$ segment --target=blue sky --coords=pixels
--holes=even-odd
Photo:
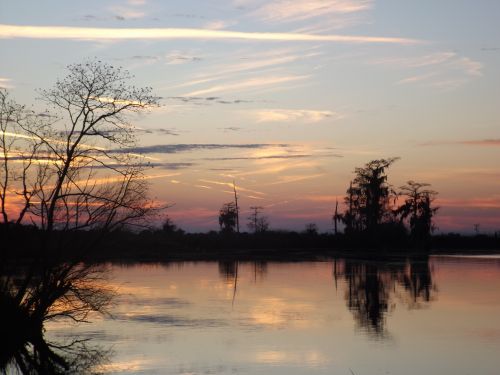
[[[0,85],[9,89],[18,102],[38,104],[35,89],[49,87],[64,73],[65,65],[94,58],[125,67],[135,75],[134,84],[153,87],[162,100],[162,108],[134,119],[143,146],[165,146],[143,149],[159,161],[150,172],[154,197],[162,202],[176,202],[169,215],[183,227],[193,230],[216,229],[219,205],[231,199],[228,188],[234,179],[240,188],[243,211],[256,204],[264,206],[272,227],[300,229],[308,222],[317,222],[322,230],[330,229],[334,203],[344,195],[354,168],[374,158],[397,156],[402,157],[390,170],[389,179],[396,187],[411,179],[430,183],[439,193],[440,214],[438,224],[440,230],[471,231],[477,222],[484,231],[500,230],[500,129],[499,125],[500,33],[496,19],[500,11],[499,1],[460,1],[284,0],[182,1],[131,0],[127,1],[0,1]],[[187,144],[209,144],[213,146],[177,147]]]

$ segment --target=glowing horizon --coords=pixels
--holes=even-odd
[[[101,1],[44,3],[30,0],[22,4],[4,2],[0,16],[0,45],[5,54],[0,63],[0,86],[9,90],[12,98],[42,114],[46,109],[35,89],[49,88],[66,74],[64,66],[96,59],[130,71],[130,85],[153,88],[154,95],[160,97],[161,106],[126,119],[136,130],[139,143],[127,151],[150,162],[146,175],[151,176],[151,197],[159,202],[176,203],[166,212],[178,226],[189,231],[218,230],[217,214],[222,204],[233,199],[232,182],[237,184],[243,230],[252,206],[261,206],[273,229],[303,230],[308,223],[317,223],[321,231],[333,231],[332,217],[338,200],[340,209],[355,168],[375,159],[397,156],[402,158],[388,169],[388,181],[396,190],[410,180],[429,183],[438,192],[436,221],[439,232],[457,231],[473,233],[475,223],[487,234],[500,230],[500,147],[498,88],[500,84],[499,41],[495,17],[500,11],[500,3],[477,4],[467,2],[455,3],[451,20],[449,3],[440,2],[329,0],[223,0],[217,3],[194,0],[167,2],[152,0]],[[111,100],[102,96],[103,104]]]

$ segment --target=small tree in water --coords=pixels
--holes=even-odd
[[[436,213],[439,207],[432,207],[432,203],[435,199],[437,192],[427,189],[430,185],[426,183],[420,183],[409,180],[406,185],[402,186],[400,194],[406,196],[404,204],[397,209],[396,214],[400,216],[400,220],[408,220],[412,241],[417,244],[423,244],[427,245],[432,232],[435,228],[432,220]]]
[[[238,211],[234,202],[224,203],[219,212],[219,223],[221,232],[231,233],[235,231],[237,222]]]
[[[346,233],[354,233],[363,231],[372,232],[386,219],[391,219],[390,199],[395,195],[387,181],[386,169],[395,162],[398,158],[384,159],[372,160],[363,167],[354,169],[356,176],[351,183],[346,196],[345,201],[347,208],[343,215],[343,220],[346,226]]]

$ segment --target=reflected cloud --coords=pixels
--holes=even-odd
[[[117,315],[115,314],[114,318],[121,320],[143,323],[148,323],[165,325],[175,327],[189,327],[196,328],[219,327],[226,325],[224,321],[216,319],[192,319],[181,317],[165,314],[126,313],[128,314]]]
[[[323,354],[317,351],[310,350],[305,352],[298,352],[284,351],[270,350],[268,351],[260,351],[255,354],[256,358],[255,359],[257,363],[280,365],[291,364],[303,364],[305,363],[309,366],[317,366],[325,364],[329,362],[329,359]]]
[[[291,326],[298,326],[305,329],[310,323],[306,318],[309,313],[313,310],[313,306],[308,304],[295,302],[290,302],[280,298],[274,297],[270,297],[255,302],[255,303],[250,312],[251,320],[257,325],[268,326],[276,328]]]
[[[151,362],[144,359],[129,359],[131,360],[117,361],[103,365],[97,367],[96,371],[99,373],[111,373],[132,372],[130,371],[136,372],[140,372]]]

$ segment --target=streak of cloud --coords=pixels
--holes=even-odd
[[[60,39],[83,40],[157,40],[180,39],[199,39],[206,40],[210,39],[221,40],[235,39],[261,41],[288,41],[321,42],[358,43],[396,44],[411,45],[422,43],[416,39],[393,37],[365,36],[351,35],[322,35],[291,33],[261,32],[246,32],[188,28],[94,28],[59,26],[48,26],[16,25],[0,24],[0,38]]]
[[[188,168],[195,165],[194,163],[184,162],[169,162],[171,163],[165,162],[167,163],[143,163],[131,164],[133,163],[123,164],[89,165],[81,168],[105,169],[114,169],[135,167],[154,168],[164,169],[169,170],[175,170]]]
[[[258,123],[265,122],[301,122],[312,123],[319,122],[326,119],[331,118],[337,119],[341,116],[335,112],[324,110],[289,109],[264,109],[262,110],[258,110],[253,113]]]
[[[287,147],[287,144],[166,144],[162,145],[155,145],[111,150],[108,152],[117,153],[131,153],[148,154],[152,153],[169,154],[199,150],[208,150],[231,149],[261,149],[271,147]]]
[[[233,190],[234,186],[233,182],[219,181],[204,179],[199,179],[200,182],[217,185],[230,187]],[[239,185],[237,185],[236,189],[240,192],[246,192],[255,194],[260,195],[266,195],[266,193],[246,188]],[[230,192],[234,194],[234,190]]]
[[[223,157],[205,158],[202,160],[211,161],[224,161],[247,160],[261,160],[278,159],[276,160],[283,159],[294,159],[307,158],[330,157],[335,157],[340,158],[344,156],[337,154],[319,154],[315,155],[311,154],[293,154],[291,155],[279,155],[259,156],[237,157]]]
[[[174,100],[179,101],[185,103],[197,104],[201,104],[206,105],[214,103],[223,104],[244,104],[253,103],[256,101],[252,100],[237,99],[229,100],[214,96],[203,97],[193,96],[177,96],[173,97],[167,97],[166,100]]]
[[[482,77],[483,63],[464,56],[461,56],[455,52],[436,52],[429,54],[420,56],[388,58],[373,60],[369,63],[376,65],[381,65],[395,68],[412,70],[413,74],[398,81],[397,84],[419,84],[445,90],[456,88],[466,83],[475,77]]]
[[[483,140],[474,140],[464,141],[458,142],[461,144],[466,145],[485,146],[500,146],[500,139],[485,139]]]
[[[250,14],[270,22],[289,22],[300,21],[323,16],[340,15],[354,13],[371,9],[373,1],[369,0],[358,0],[356,1],[350,0],[282,0],[280,1],[266,2]]]
[[[300,175],[284,176],[280,177],[278,181],[273,182],[263,185],[264,186],[269,186],[281,184],[287,184],[306,180],[313,179],[325,176],[325,174],[314,174],[312,175]]]
[[[132,156],[139,157],[143,157],[150,160],[157,160],[156,158],[145,156],[140,155],[136,153],[130,149],[123,149],[125,148],[120,149],[110,150],[99,146],[80,143],[79,146],[88,150],[93,151],[106,151],[110,152],[128,154]],[[25,139],[36,140],[41,140],[41,138],[37,136],[21,134],[11,132],[1,131],[0,129],[0,134],[9,137]],[[49,138],[44,138],[43,140],[50,143],[57,144],[66,145],[67,141],[57,139]]]
[[[254,53],[249,57],[241,57],[242,62],[218,65],[214,67],[208,72],[197,76],[196,79],[181,84],[175,87],[183,87],[201,84],[220,79],[222,79],[229,74],[233,74],[240,73],[289,64],[309,58],[315,58],[322,54],[314,49],[311,52],[307,52],[302,49],[301,50],[281,49],[273,49],[270,51],[266,51],[263,53]]]
[[[255,78],[247,79],[247,80],[216,85],[208,88],[199,90],[184,94],[183,96],[197,96],[209,94],[216,92],[235,92],[244,90],[249,89],[256,89],[256,88],[272,86],[279,84],[297,81],[306,79],[312,77],[309,75],[291,75],[287,76],[272,76]]]
[[[11,83],[11,79],[3,77],[0,77],[0,88],[9,89],[14,87]]]
[[[137,19],[142,18],[147,14],[143,11],[132,8],[121,6],[112,6],[108,9],[115,15],[115,18],[119,20],[132,19]]]
[[[433,141],[422,143],[421,142],[420,146],[430,146],[451,145],[461,145],[478,146],[495,147],[500,146],[500,139],[481,139],[479,140],[473,140],[451,141]]]
[[[480,198],[458,199],[448,199],[440,198],[436,199],[436,205],[443,207],[455,207],[462,208],[466,207],[470,208],[493,209],[500,209],[500,198],[499,194],[494,196]]]

